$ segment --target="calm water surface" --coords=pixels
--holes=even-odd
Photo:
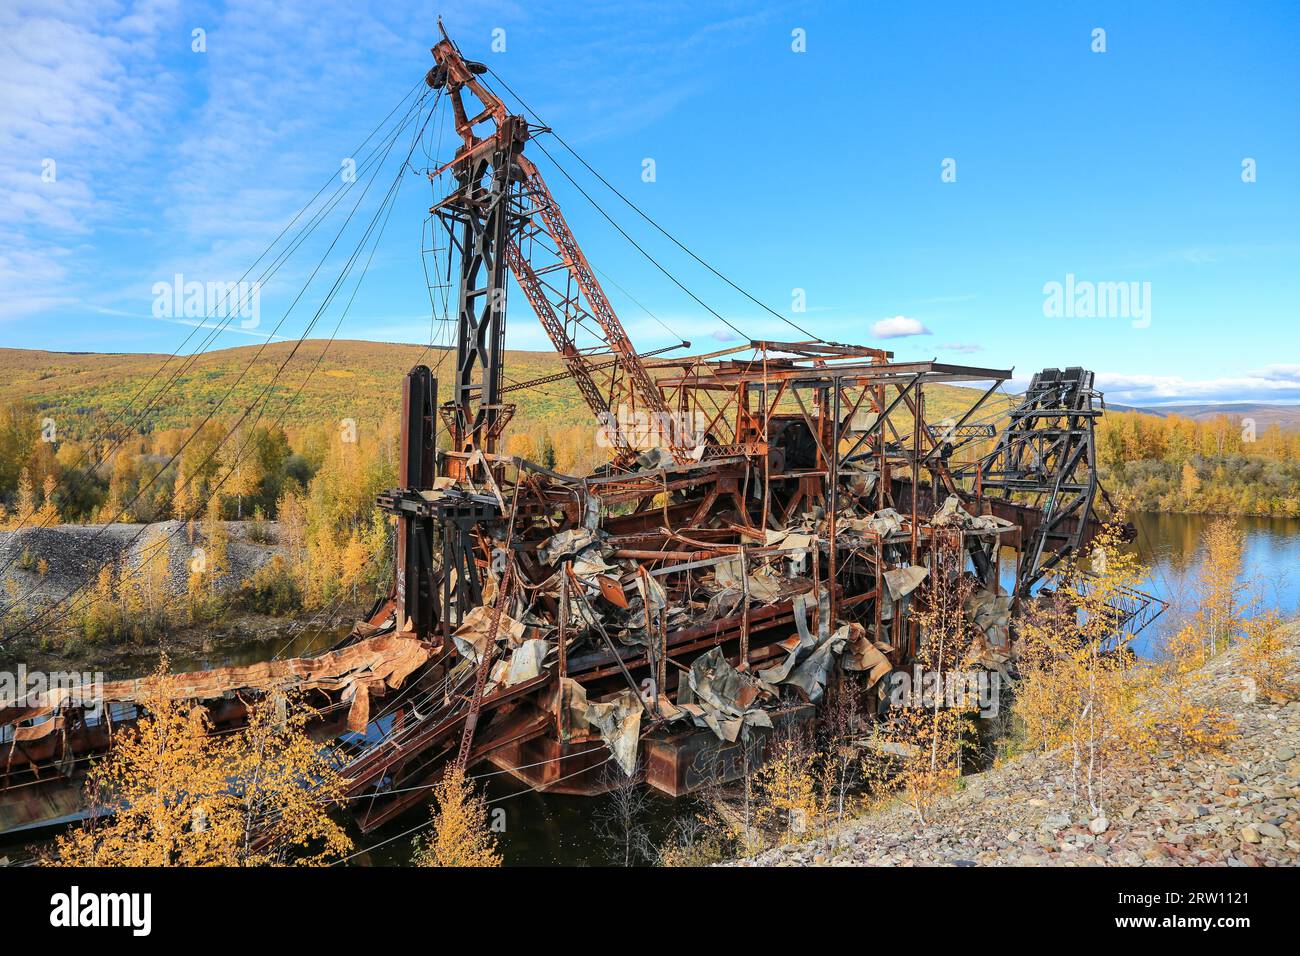
[[[1151,575],[1143,589],[1171,603],[1171,609],[1156,622],[1152,635],[1143,634],[1137,650],[1148,654],[1158,649],[1161,639],[1176,629],[1185,617],[1185,609],[1195,605],[1203,558],[1202,538],[1214,517],[1197,515],[1143,514],[1134,521],[1138,529],[1138,537],[1133,546],[1145,564],[1151,567]],[[1236,519],[1244,533],[1243,561],[1239,581],[1244,589],[1244,598],[1261,611],[1275,610],[1286,618],[1300,614],[1300,520],[1244,517]]]

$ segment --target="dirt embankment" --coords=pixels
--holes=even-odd
[[[23,627],[28,620],[45,624],[44,609],[61,605],[60,614],[84,605],[86,589],[93,589],[102,567],[113,567],[115,576],[129,585],[142,581],[147,571],[141,567],[157,552],[161,557],[152,567],[166,563],[159,585],[171,600],[185,596],[195,564],[209,559],[208,544],[198,526],[188,529],[173,521],[151,524],[65,525],[0,532],[0,613],[14,637],[0,646],[0,664],[20,662],[34,670],[96,669],[111,677],[134,676],[155,666],[161,649],[166,648],[174,668],[200,667],[226,663],[246,663],[274,655],[287,640],[300,639],[306,630],[327,630],[355,616],[357,608],[340,606],[328,622],[308,615],[287,618],[242,611],[225,616],[220,622],[173,628],[147,646],[130,644],[90,645],[75,641],[49,641],[48,627]],[[250,522],[227,522],[226,568],[216,579],[217,590],[232,593],[277,554],[283,554],[275,522],[265,522],[256,532]]]
[[[1221,755],[1184,759],[1165,753],[1148,766],[1124,774],[1106,791],[1104,825],[1072,798],[1067,763],[1055,755],[1029,754],[991,771],[965,778],[965,787],[932,809],[928,825],[919,825],[909,808],[895,807],[853,822],[832,838],[780,847],[733,865],[817,866],[1024,865],[1104,866],[1109,865],[1281,866],[1300,862],[1300,700],[1279,704],[1245,694],[1234,650],[1213,658],[1195,695],[1233,716],[1239,735]],[[1300,663],[1300,624],[1290,626],[1287,639],[1293,674]]]
[[[0,594],[0,605],[16,600],[37,605],[57,601],[85,586],[93,585],[102,567],[112,567],[118,576],[142,578],[142,564],[158,553],[167,570],[164,586],[171,597],[185,594],[194,563],[204,561],[208,544],[197,525],[188,529],[175,520],[151,524],[67,525],[29,527],[14,531],[0,531],[0,564],[7,587]],[[227,522],[226,570],[217,580],[218,589],[233,590],[280,551],[274,522],[263,522],[265,541],[254,541],[249,523]]]

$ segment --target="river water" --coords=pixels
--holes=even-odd
[[[1152,572],[1142,589],[1170,603],[1170,610],[1157,620],[1150,634],[1143,633],[1135,643],[1135,651],[1146,656],[1158,652],[1160,641],[1178,627],[1188,608],[1196,606],[1197,587],[1203,561],[1203,538],[1213,516],[1170,514],[1141,514],[1133,521],[1139,533],[1132,547]],[[1300,616],[1300,519],[1243,517],[1235,519],[1244,532],[1243,559],[1239,582],[1244,588],[1243,597],[1257,611],[1275,610],[1284,617]]]

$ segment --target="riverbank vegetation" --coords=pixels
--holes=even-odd
[[[334,764],[306,730],[313,712],[298,700],[249,699],[247,725],[236,733],[214,733],[205,707],[185,699],[164,658],[147,684],[140,703],[145,713],[134,726],[117,730],[106,756],[92,764],[85,784],[88,814],[85,822],[63,833],[40,857],[42,864],[58,866],[259,866],[289,863],[311,865],[332,862],[351,850],[352,842],[330,811],[344,803],[344,782]]]
[[[1099,461],[1106,486],[1133,496],[1135,511],[1153,512],[1300,517],[1300,430],[1283,428],[1276,424],[1258,429],[1249,418],[1222,415],[1203,421],[1172,415],[1161,417],[1143,413],[1110,411],[1100,420],[1097,437]]]
[[[149,642],[166,632],[211,624],[244,612],[285,617],[366,605],[391,580],[392,520],[375,507],[376,493],[396,485],[399,433],[396,418],[318,420],[289,424],[198,418],[188,424],[135,434],[93,416],[90,424],[54,423],[28,404],[0,405],[0,531],[19,532],[16,555],[5,555],[0,580],[0,610],[8,627],[22,630],[42,599],[69,597],[59,615],[42,620],[40,640],[47,651],[69,646]],[[89,580],[73,586],[42,588],[36,602],[28,600],[50,567],[37,531],[64,525],[128,525],[149,525],[133,538],[130,559],[109,562]],[[602,457],[594,428],[574,424],[541,430],[517,426],[508,437],[507,450],[548,467],[577,472],[593,468]],[[233,522],[240,522],[241,540],[265,546],[274,555],[245,575],[227,559]],[[190,569],[181,588],[168,585],[178,563]]]
[[[49,571],[38,532],[66,524],[147,525],[130,537],[130,559],[107,562],[83,588],[49,588],[56,596],[71,593],[53,627],[42,627],[43,639],[96,643],[149,641],[167,630],[217,621],[235,611],[286,616],[369,601],[389,580],[391,524],[374,506],[376,493],[396,484],[398,435],[394,422],[322,424],[288,430],[266,424],[249,427],[216,421],[120,440],[91,443],[46,441],[28,411],[0,410],[0,478],[13,477],[8,507],[0,502],[0,531],[19,532],[13,570],[29,572],[21,582],[11,570],[4,579],[10,625],[21,626],[15,616],[34,613],[23,597]],[[231,522],[240,522],[243,538],[274,553],[246,577],[231,581]]]
[[[414,839],[412,863],[421,867],[487,868],[500,867],[502,860],[496,845],[496,836],[486,798],[460,768],[450,767],[432,790],[430,832]]]

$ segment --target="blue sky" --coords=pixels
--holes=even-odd
[[[766,303],[826,339],[889,346],[901,359],[937,358],[1018,372],[1074,363],[1096,369],[1112,402],[1300,400],[1300,7],[1295,3],[944,4],[564,3],[369,4],[364,2],[103,3],[8,1],[0,15],[0,345],[71,350],[173,352],[196,320],[154,315],[156,282],[234,280],[427,70],[439,12],[467,56],[485,61],[592,165],[699,254]],[[704,350],[723,346],[732,333],[660,275],[600,217],[536,148],[530,147],[635,340],[645,350],[684,336]],[[439,151],[431,121],[340,337],[425,343],[433,326],[420,251],[432,186],[418,174]],[[752,336],[788,339],[798,335],[691,262],[598,185],[553,140],[544,145],[612,215],[710,306]],[[298,306],[273,330],[325,247],[309,241],[263,289],[258,327],[230,329],[213,347],[299,335],[360,232],[346,233]],[[1130,312],[1108,315],[1048,314],[1046,286],[1134,282]],[[509,344],[526,349],[548,346],[522,295],[511,294]],[[399,168],[406,138],[356,215],[362,224]],[[493,30],[504,30],[505,51],[492,52]],[[193,51],[193,30],[204,30],[205,52]],[[642,181],[645,159],[654,159],[655,181]],[[338,305],[315,330],[333,330]],[[807,311],[791,311],[799,288]]]

